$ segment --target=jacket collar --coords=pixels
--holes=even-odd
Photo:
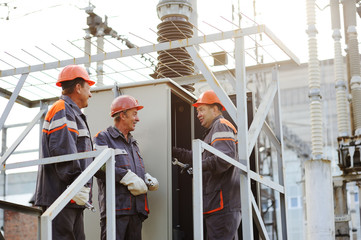
[[[80,109],[69,96],[63,95],[61,95],[60,98],[61,99],[63,100],[71,106],[74,111],[75,114],[79,115],[83,115],[83,114]]]
[[[204,132],[204,136],[202,137],[205,137],[213,127],[215,122],[219,119],[224,118],[222,114],[218,116],[213,120],[213,121],[209,128],[205,130],[207,131]]]
[[[115,126],[110,126],[112,127],[108,127],[108,131],[110,135],[114,138],[116,138],[120,137],[126,142],[127,142],[123,133],[116,128]],[[136,141],[133,137],[131,133],[128,134],[128,139],[129,139],[131,143]]]

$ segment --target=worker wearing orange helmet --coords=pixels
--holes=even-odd
[[[208,240],[217,240],[215,239],[229,240],[238,239],[238,228],[241,220],[240,191],[240,173],[238,169],[232,165],[208,151],[202,152],[203,198],[203,213],[206,231]],[[221,115],[225,109],[213,90],[203,92],[197,101],[193,106],[197,108],[197,116],[202,126],[206,129],[203,141],[234,159],[237,160],[237,139],[236,137],[237,131],[233,125]],[[188,164],[192,164],[192,151],[182,148],[174,147],[172,153],[175,158]]]
[[[143,108],[134,97],[127,95],[123,95],[114,99],[111,105],[111,115],[114,119],[114,126],[110,126],[105,130],[98,133],[94,138],[94,145],[97,150],[107,148],[111,148],[115,150],[115,157],[116,205],[116,240],[130,239],[135,240],[140,240],[141,236],[142,222],[147,218],[149,211],[148,203],[146,194],[148,190],[153,191],[158,189],[159,184],[157,180],[145,171],[143,158],[141,156],[137,142],[130,133],[135,130],[135,126],[139,120],[138,111]],[[104,168],[96,174],[99,191],[99,202],[101,218],[101,239],[106,240],[106,194],[105,169]]]
[[[80,110],[88,106],[88,100],[92,95],[89,88],[96,82],[90,80],[88,73],[83,67],[76,65],[68,65],[60,73],[56,85],[62,88],[62,94],[59,100],[54,103],[46,115],[42,131],[42,147],[41,156],[44,158],[89,151],[93,150],[90,133],[85,115]],[[44,212],[85,169],[92,162],[92,158],[86,159],[76,160],[54,164],[40,165],[38,171],[35,199],[35,205],[43,207]],[[84,206],[90,199],[90,195],[92,180],[90,180],[82,188],[57,216],[52,221],[52,240],[69,239],[85,239],[83,219],[83,214]]]

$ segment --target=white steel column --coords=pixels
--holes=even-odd
[[[306,0],[307,17],[309,50],[309,91],[311,118],[312,159],[305,161],[305,184],[306,196],[307,218],[307,239],[324,239],[322,240],[334,239],[335,230],[334,221],[334,213],[331,171],[331,161],[323,159],[323,143],[322,108],[320,85],[320,70],[317,52],[317,38],[315,0]]]
[[[251,200],[252,194],[250,186],[251,181],[249,175],[250,167],[248,155],[248,124],[246,84],[245,56],[244,41],[244,37],[235,38],[235,61],[236,69],[235,67],[236,85],[237,111],[238,141],[238,149],[239,161],[246,160],[247,172],[241,172],[241,201],[242,219],[243,235],[243,239],[252,240],[254,239],[253,234],[253,228],[252,209]]]
[[[202,186],[202,156],[201,141],[197,139],[193,141],[192,145],[193,159],[193,221],[194,219],[193,225],[194,239],[203,240],[203,204],[202,193],[203,195]]]
[[[283,147],[283,134],[282,127],[281,110],[281,106],[280,91],[278,77],[278,68],[274,67],[272,70],[272,81],[277,84],[277,91],[273,103],[274,103],[275,125],[275,133],[277,137],[280,142],[280,151],[277,151],[277,168],[278,182],[281,186],[285,186],[284,176]],[[275,192],[276,199],[279,200],[280,211],[278,216],[281,218],[277,222],[282,224],[277,224],[279,229],[278,234],[280,240],[287,240],[287,218],[286,195],[286,188],[284,188],[284,192]]]
[[[103,61],[98,61],[97,64],[97,70],[96,68],[97,76],[97,81],[96,85],[98,86],[102,86],[104,85],[103,80],[103,76],[104,72],[103,67],[104,64]],[[104,51],[104,37],[103,35],[99,35],[97,38],[97,54],[102,54]]]
[[[116,220],[115,215],[116,210],[115,209],[115,160],[114,151],[115,150],[111,149],[112,153],[111,158],[107,161],[106,166],[106,213],[107,219],[106,234],[107,240],[111,240],[115,239],[116,236],[115,231],[116,228],[115,223]]]

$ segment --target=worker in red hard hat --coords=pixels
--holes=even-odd
[[[62,88],[62,94],[59,100],[54,103],[46,115],[42,131],[42,140],[41,157],[44,158],[89,151],[93,150],[91,138],[86,118],[81,109],[88,106],[88,100],[92,95],[90,91],[90,86],[94,84],[83,67],[76,65],[68,65],[60,73],[56,85]],[[35,197],[35,205],[43,207],[44,212],[86,168],[92,162],[93,158],[88,158],[53,164],[39,165]],[[83,219],[83,212],[85,205],[90,199],[92,180],[90,179],[56,217],[52,221],[52,239],[75,239],[80,240],[85,239]]]
[[[145,171],[143,158],[141,156],[137,142],[130,133],[135,130],[135,125],[139,122],[138,111],[143,108],[133,96],[123,95],[114,99],[111,105],[111,111],[110,115],[114,118],[114,126],[110,126],[105,130],[98,133],[94,138],[94,145],[96,150],[101,150],[105,148],[111,148],[115,150],[115,165],[116,197],[116,240],[130,239],[135,240],[140,240],[141,236],[142,222],[147,218],[149,211],[147,197],[147,190],[154,191],[158,189],[159,185],[158,180]],[[96,174],[99,191],[99,202],[101,219],[100,223],[101,227],[101,239],[106,240],[106,194],[105,169],[103,165],[101,170]]]
[[[229,240],[238,239],[238,229],[241,219],[240,190],[240,173],[238,168],[220,158],[208,151],[203,151],[202,155],[203,195],[203,216],[208,240],[217,240],[215,239]],[[238,161],[237,148],[237,130],[231,123],[222,116],[222,113],[225,109],[220,100],[212,90],[203,92],[197,101],[193,106],[197,108],[197,116],[202,126],[206,129],[203,141],[232,158]],[[188,164],[192,164],[192,151],[174,146],[171,154],[180,161]]]

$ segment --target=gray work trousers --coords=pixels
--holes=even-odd
[[[142,218],[138,215],[120,215],[116,216],[116,240],[141,240]],[[101,238],[102,240],[106,240],[106,218],[102,218],[100,223],[101,229]]]
[[[238,212],[230,212],[219,214],[215,214],[208,216],[204,217],[205,224],[207,233],[207,240],[238,240],[238,230],[241,220],[241,214],[238,210]]]

